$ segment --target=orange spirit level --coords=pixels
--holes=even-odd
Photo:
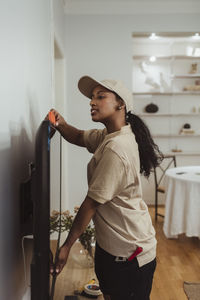
[[[51,110],[48,114],[49,121],[54,125],[56,124],[55,114],[54,114]]]

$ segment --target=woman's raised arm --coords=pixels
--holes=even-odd
[[[85,130],[80,130],[68,124],[62,116],[56,110],[52,109],[50,111],[54,113],[56,122],[54,126],[60,133],[64,138],[66,140],[70,143],[83,147],[85,147],[84,138],[83,139],[84,131]]]

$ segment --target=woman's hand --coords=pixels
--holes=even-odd
[[[49,252],[49,259],[50,269],[50,273],[54,273],[52,272],[51,272],[54,268],[53,259],[53,255],[51,249]]]
[[[56,131],[56,130],[60,131],[60,129],[66,125],[66,123],[64,119],[56,110],[52,109],[49,111],[54,114],[55,118],[55,123],[52,123],[50,118],[49,117],[49,112],[45,118],[45,120],[47,120],[51,122],[51,127],[50,138],[52,138]]]
[[[53,134],[49,136],[53,136],[55,132],[55,130],[58,130],[64,139],[70,143],[83,147],[85,147],[84,137],[84,131],[82,130],[80,130],[68,124],[62,116],[62,115],[58,113],[55,109],[51,109],[50,111],[54,114],[55,118],[55,124],[52,124],[51,122],[52,132]],[[45,120],[49,120],[48,115],[47,115],[45,119]]]
[[[54,113],[55,117],[55,126],[58,130],[66,125],[66,121],[64,119],[61,114],[58,113],[55,109],[51,109],[51,112]]]
[[[67,246],[63,245],[59,250],[58,260],[55,266],[54,265],[54,269],[52,265],[50,267],[50,272],[52,275],[55,271],[56,275],[57,275],[61,272],[67,261],[70,249]]]

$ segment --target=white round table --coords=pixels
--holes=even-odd
[[[182,167],[179,167],[166,170],[167,181],[166,196],[165,212],[164,225],[163,229],[166,237],[171,238],[177,238],[179,234],[185,233],[189,237],[193,236],[200,237],[200,166],[186,166]]]

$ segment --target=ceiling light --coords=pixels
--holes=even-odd
[[[158,39],[158,35],[157,37],[155,33],[153,33],[148,37],[152,40],[154,40]]]
[[[155,56],[151,56],[149,59],[150,62],[155,62],[156,61],[156,57]]]
[[[199,33],[195,33],[192,37],[194,39],[200,39],[200,37]]]

